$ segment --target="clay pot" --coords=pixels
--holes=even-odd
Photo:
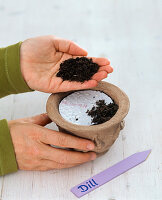
[[[86,138],[91,140],[95,142],[95,147],[94,152],[95,152],[99,155],[101,155],[109,150],[109,149],[118,137],[120,131],[124,126],[123,120],[124,118],[127,114],[129,110],[129,100],[126,94],[120,89],[116,86],[112,84],[102,81],[98,84],[99,85],[91,90],[98,90],[103,92],[112,98],[119,107],[119,108],[116,114],[108,121],[104,123],[98,125],[86,126],[73,124],[67,121],[63,118],[62,117],[59,112],[59,104],[62,99],[72,93],[72,92],[59,93],[55,94],[51,94],[49,98],[48,99],[46,107],[49,118],[54,122],[55,122],[58,127],[60,131],[77,136],[82,138]]]

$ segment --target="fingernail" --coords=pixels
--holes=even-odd
[[[94,153],[92,153],[91,158],[91,160],[95,160],[96,158],[96,154]]]
[[[87,149],[89,150],[93,150],[94,148],[94,144],[90,143],[87,145]]]

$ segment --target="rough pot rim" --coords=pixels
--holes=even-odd
[[[90,131],[92,135],[94,131],[95,133],[97,129],[98,130],[103,130],[113,126],[119,123],[124,119],[127,114],[129,110],[130,104],[128,97],[121,89],[114,85],[110,83],[103,81],[101,81],[96,87],[88,89],[86,90],[98,90],[103,92],[109,96],[118,104],[119,108],[116,114],[108,121],[98,125],[87,126],[85,125],[78,125],[71,123],[67,121],[60,115],[59,110],[59,104],[63,98],[72,93],[76,91],[74,91],[61,93],[51,94],[48,99],[47,101],[46,108],[49,118],[59,126],[64,129],[70,132],[78,132],[80,129],[82,133],[84,130],[85,132]]]

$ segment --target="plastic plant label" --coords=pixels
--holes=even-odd
[[[146,150],[148,151],[139,152],[132,155],[114,165],[96,175],[81,183],[71,189],[71,191],[75,196],[79,198],[97,188],[113,179],[118,176],[122,174],[132,168],[145,161],[146,159],[149,155],[151,151],[152,150]]]

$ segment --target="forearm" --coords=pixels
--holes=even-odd
[[[15,172],[18,170],[13,146],[7,121],[5,120],[0,120],[0,176],[10,173]]]
[[[0,48],[0,98],[8,95],[32,91],[28,86],[24,80],[21,73],[20,64],[20,47],[21,43],[17,43],[17,44],[4,48]],[[0,176],[3,175],[13,172],[17,171],[17,164],[16,160],[13,146],[7,121],[5,120],[0,120]]]
[[[17,43],[17,44],[9,46],[5,48],[0,48],[0,98],[11,94],[15,94],[32,91],[28,86],[24,80],[21,73],[20,64],[20,47],[21,43]]]

